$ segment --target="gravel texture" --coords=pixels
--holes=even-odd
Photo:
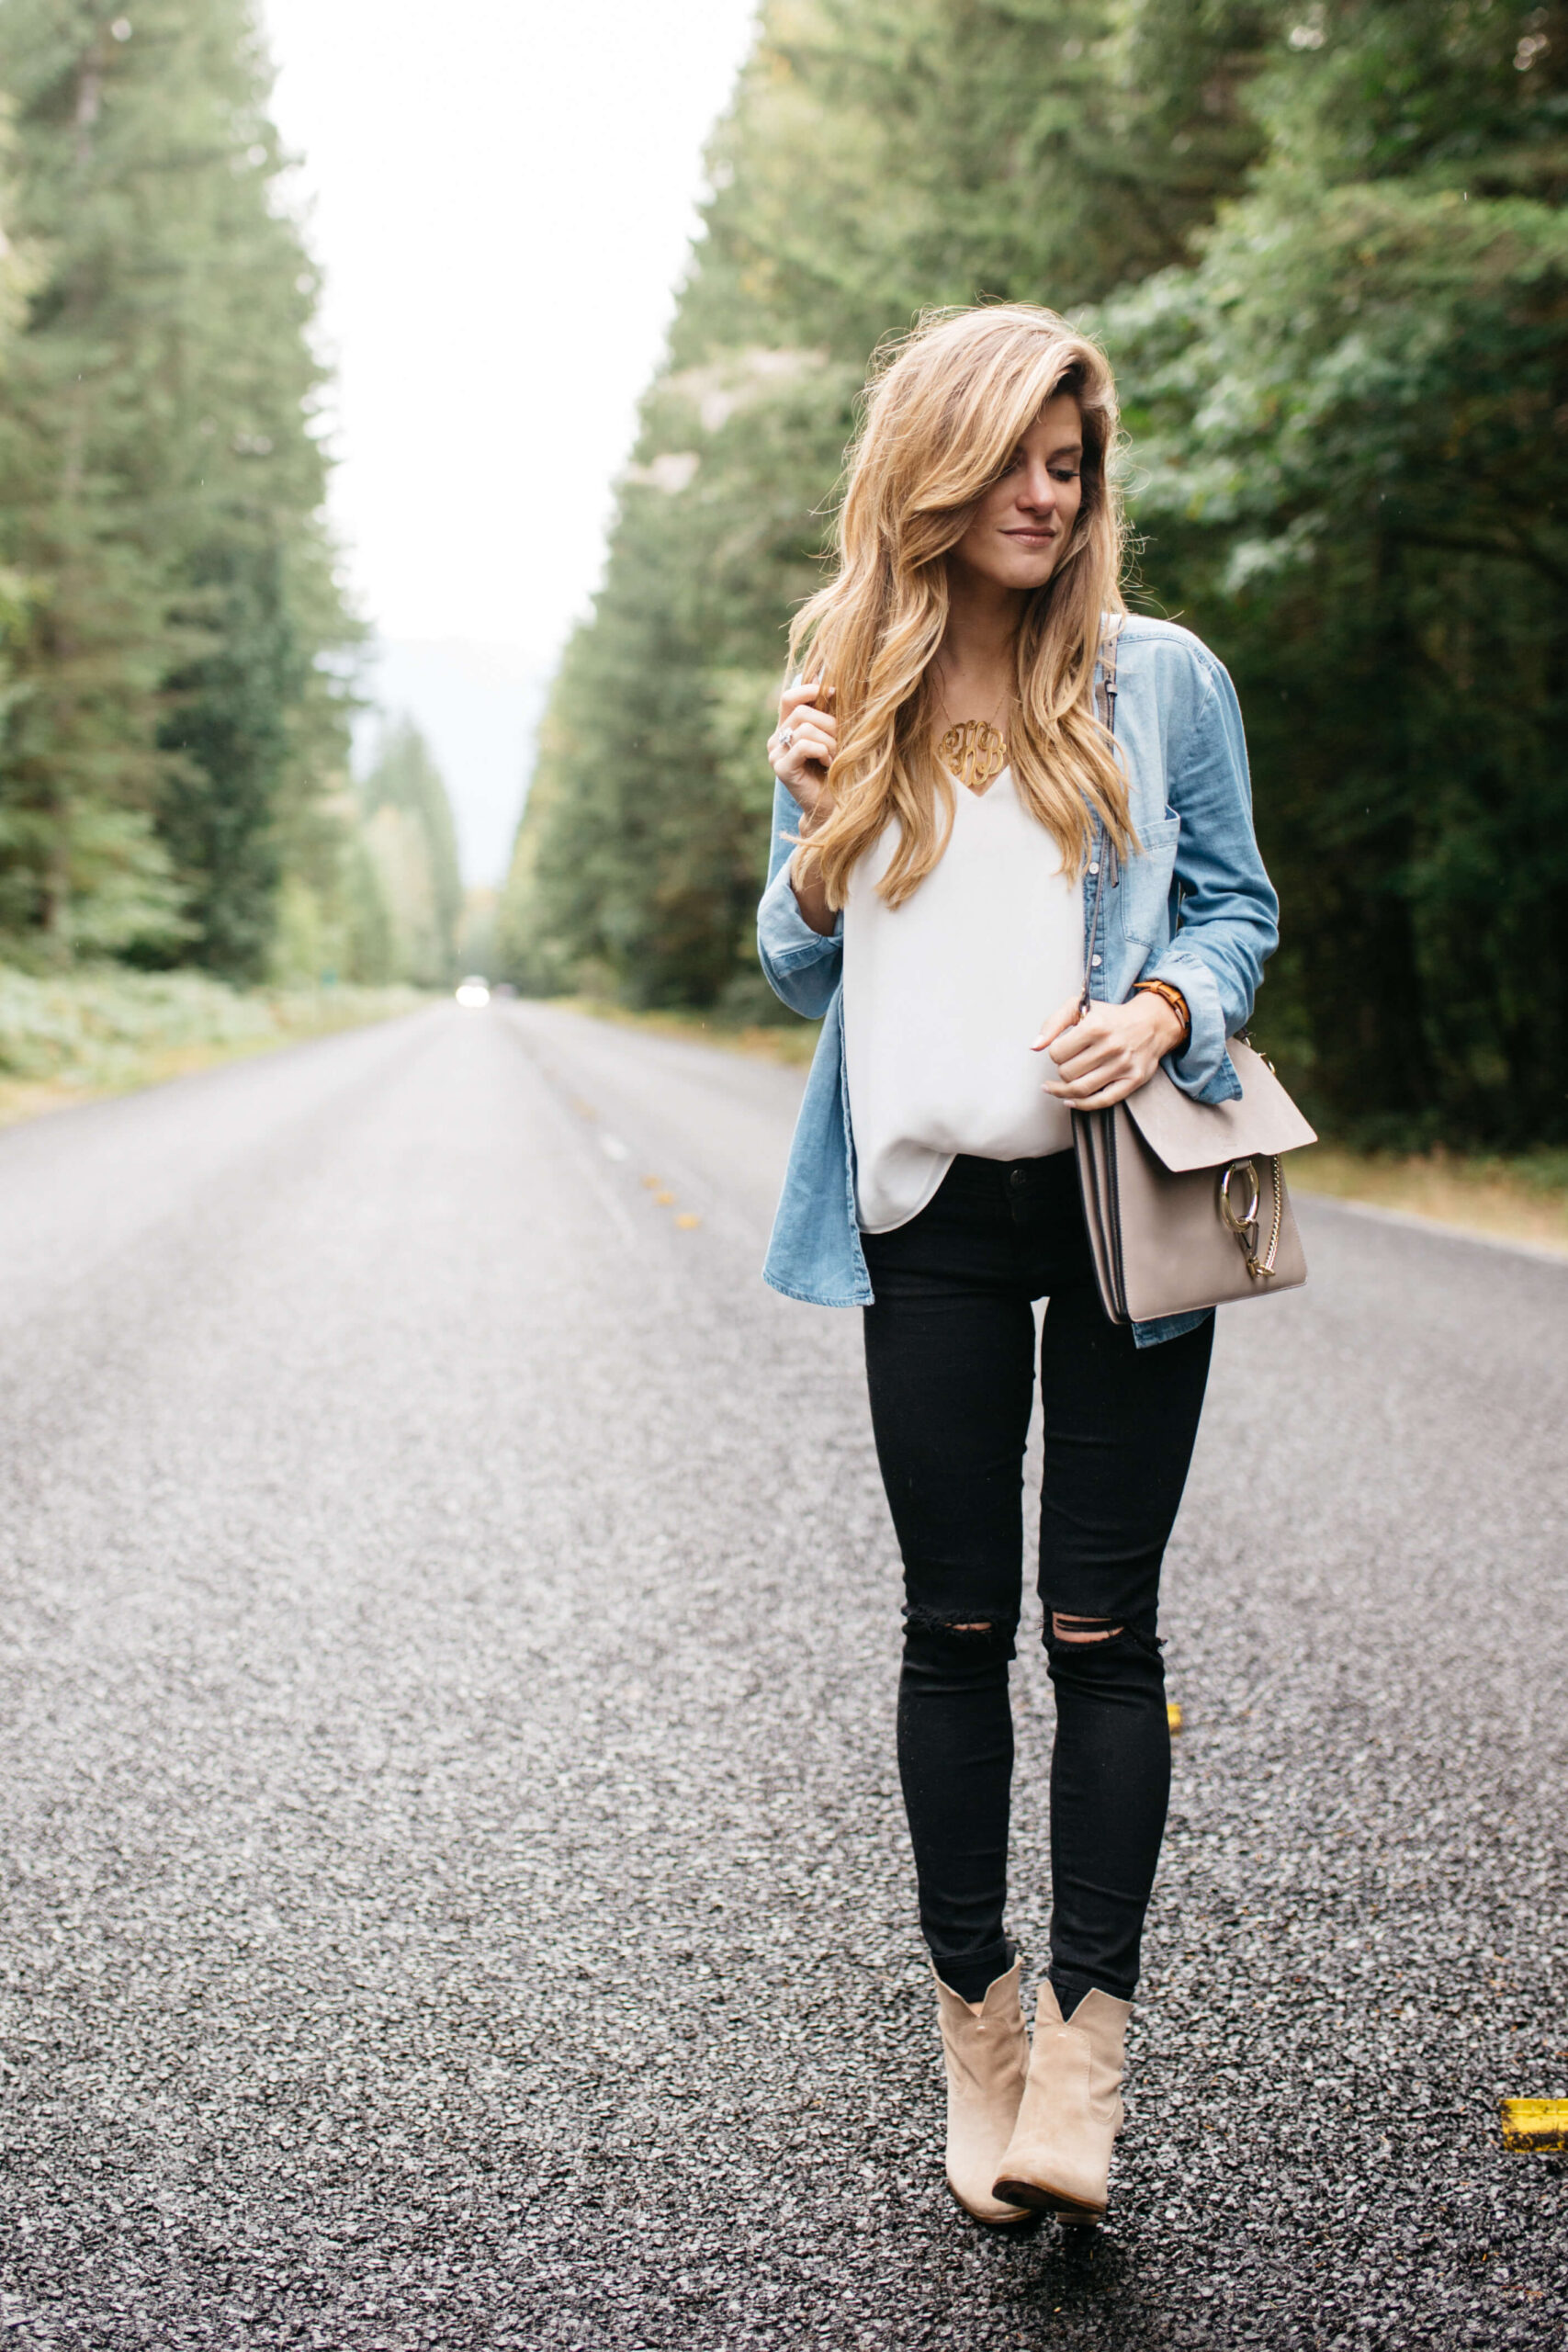
[[[1568,2301],[1568,2166],[1501,2151],[1498,2098],[1568,2095],[1565,1765],[1568,1268],[1307,1203],[1308,1291],[1224,1319],[1211,1404],[1168,1575],[1169,1672],[1186,1718],[1108,2228],[992,2237],[961,2216],[941,2184],[939,2054],[891,1758],[897,1568],[868,1435],[854,1320],[780,1302],[755,1277],[799,1075],[531,1006],[436,1010],[0,1136],[6,1550],[0,1596],[1,2341],[20,2347],[1090,2347],[1562,2346]],[[1048,1903],[1043,1792],[1051,1702],[1037,1645],[1023,1645],[1013,1928],[1039,1960]]]

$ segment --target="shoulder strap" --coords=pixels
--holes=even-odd
[[[1096,883],[1086,939],[1083,979],[1080,994],[1080,1014],[1089,1011],[1093,954],[1107,865],[1115,855],[1114,844],[1098,818],[1095,829]],[[1100,643],[1095,694],[1096,710],[1102,725],[1114,737],[1117,654],[1120,627],[1106,633]]]
[[[1107,633],[1101,641],[1099,652],[1099,672],[1095,687],[1096,714],[1110,733],[1114,734],[1114,703],[1117,691],[1117,665],[1120,627]]]

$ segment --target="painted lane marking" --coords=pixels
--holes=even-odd
[[[1181,1705],[1177,1702],[1168,1702],[1167,1711],[1168,1728],[1172,1735],[1179,1734],[1183,1726],[1183,1716]]]
[[[1517,2152],[1545,2154],[1568,2154],[1568,2099],[1512,2098],[1501,2101],[1501,2124],[1504,2147]]]
[[[679,1229],[689,1230],[700,1227],[702,1220],[700,1216],[688,1212],[677,1215],[674,1220],[675,1225]]]

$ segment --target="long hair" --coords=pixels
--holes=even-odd
[[[931,673],[948,619],[947,557],[1047,400],[1070,393],[1083,416],[1082,505],[1052,578],[1027,600],[1016,639],[1015,706],[1007,729],[1011,770],[1021,802],[1059,843],[1067,871],[1082,873],[1098,814],[1122,854],[1135,850],[1125,787],[1110,738],[1093,712],[1092,678],[1104,615],[1125,611],[1120,586],[1125,527],[1113,466],[1120,427],[1113,379],[1104,354],[1050,310],[1019,303],[935,312],[886,353],[868,388],[837,525],[837,575],[799,611],[790,635],[791,668],[833,689],[840,745],[829,776],[836,812],[810,842],[830,905],[843,905],[852,868],[896,818],[899,842],[878,890],[892,906],[904,902],[942,858],[953,825],[954,786],[935,755],[938,696]]]

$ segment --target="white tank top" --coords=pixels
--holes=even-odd
[[[1070,1114],[1041,1087],[1054,1069],[1049,1056],[1029,1050],[1042,1025],[1082,985],[1083,924],[1080,887],[1063,873],[1060,847],[1021,805],[1008,769],[979,797],[958,785],[953,831],[942,859],[899,908],[889,908],[874,890],[898,840],[896,821],[857,865],[851,876],[843,922],[843,1015],[860,1227],[870,1233],[889,1231],[909,1221],[930,1202],[957,1154],[1005,1160],[1048,1155],[1071,1146]]]

